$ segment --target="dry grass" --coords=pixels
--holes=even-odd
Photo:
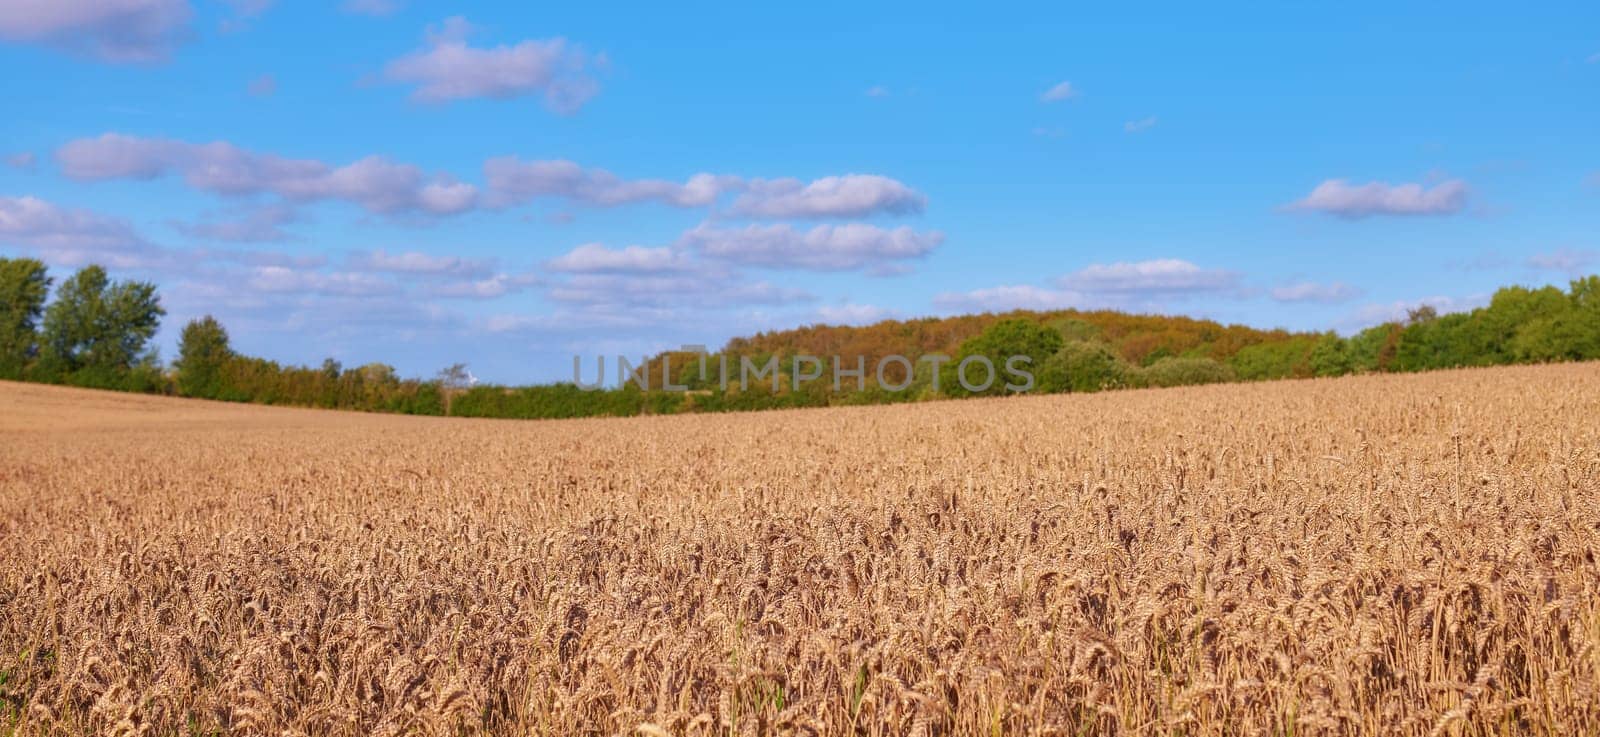
[[[1355,735],[1597,734],[1600,720],[1600,367],[1575,365],[834,410],[531,423],[424,419],[243,407],[0,383],[0,734],[366,734],[975,735],[1018,734]]]

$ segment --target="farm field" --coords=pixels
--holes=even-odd
[[[1575,364],[834,409],[535,422],[421,418],[247,406],[0,382],[0,734],[527,735],[1488,735],[1600,734],[1600,364]]]

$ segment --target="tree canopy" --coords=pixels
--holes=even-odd
[[[38,329],[52,282],[43,263],[34,259],[20,258],[14,259],[0,258],[0,378],[20,379],[23,371],[38,354],[39,338]]]

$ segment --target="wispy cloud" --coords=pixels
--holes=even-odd
[[[1071,99],[1080,95],[1079,91],[1070,81],[1062,81],[1050,87],[1039,95],[1039,100],[1046,103],[1063,101]]]
[[[846,303],[845,304],[820,306],[815,310],[816,320],[826,324],[839,325],[866,325],[900,317],[902,313],[897,310],[874,305]]]
[[[1378,181],[1357,185],[1342,179],[1329,179],[1320,184],[1306,197],[1289,205],[1287,209],[1321,212],[1348,219],[1358,219],[1376,215],[1406,215],[1415,216],[1456,214],[1465,207],[1469,194],[1466,183],[1457,179],[1446,180],[1430,187],[1415,183],[1393,185]]]
[[[599,92],[599,83],[592,72],[604,64],[604,58],[592,56],[563,38],[523,41],[514,45],[475,49],[465,42],[475,28],[459,15],[429,29],[425,48],[391,61],[385,68],[384,76],[393,82],[417,85],[411,97],[419,102],[438,103],[475,98],[506,99],[531,95],[542,95],[548,107],[560,113],[573,113]]]
[[[409,251],[392,253],[382,249],[353,252],[347,262],[351,270],[431,277],[444,276],[464,278],[487,277],[492,271],[492,265],[489,261],[468,259],[455,256],[434,255],[416,251]]]
[[[510,206],[541,197],[558,197],[598,206],[612,206],[645,202],[655,202],[677,207],[707,207],[723,194],[741,187],[739,178],[700,173],[681,183],[655,179],[626,180],[606,170],[585,168],[568,160],[544,160],[526,161],[513,156],[491,158],[483,165],[489,202],[494,206]]]
[[[1150,116],[1145,118],[1126,122],[1123,127],[1125,132],[1130,133],[1137,133],[1149,130],[1157,125],[1158,121],[1157,116]]]
[[[1179,259],[1155,259],[1138,262],[1120,262],[1109,264],[1094,264],[1059,278],[1058,283],[1065,288],[1086,293],[1109,294],[1121,293],[1160,294],[1186,294],[1233,291],[1239,288],[1240,274],[1228,270],[1202,268],[1191,262]]]
[[[943,234],[938,232],[918,232],[906,226],[889,229],[862,223],[818,225],[808,230],[800,230],[789,224],[753,224],[742,227],[721,227],[704,223],[684,234],[679,244],[710,258],[747,266],[824,271],[838,271],[871,268],[884,264],[923,258],[943,242]]]
[[[744,193],[733,202],[733,210],[740,215],[771,218],[856,217],[882,213],[902,215],[922,212],[926,205],[926,197],[899,181],[879,175],[849,174],[825,177],[806,183],[796,179],[754,180],[743,186]]]
[[[1321,283],[1311,282],[1299,282],[1271,289],[1269,293],[1273,300],[1288,303],[1308,302],[1325,303],[1335,303],[1346,302],[1360,296],[1362,291],[1342,282]]]
[[[1031,285],[1007,285],[960,292],[946,292],[936,295],[933,300],[934,305],[942,310],[965,312],[1000,312],[1018,309],[1049,310],[1091,307],[1092,303],[1088,295],[1065,290],[1045,288]]]
[[[626,179],[602,169],[586,168],[567,160],[526,160],[510,156],[489,159],[484,166],[489,205],[499,207],[517,205],[540,197],[555,197],[595,206],[608,207],[648,202],[682,208],[707,208],[725,195],[739,194],[730,207],[736,215],[767,218],[850,218],[881,214],[904,215],[922,212],[926,205],[925,196],[901,182],[881,175],[851,174],[824,177],[808,182],[793,178],[747,179],[738,176],[698,173],[681,182],[658,179]]]
[[[678,274],[637,274],[603,273],[576,274],[545,289],[545,295],[553,301],[605,310],[644,307],[689,311],[712,309],[736,305],[759,304],[775,305],[815,300],[814,295],[797,288],[779,286],[766,281],[749,280],[719,270]]]
[[[1600,260],[1600,254],[1592,250],[1564,248],[1550,252],[1535,254],[1527,259],[1527,265],[1532,268],[1548,271],[1557,271],[1572,275],[1584,272]]]
[[[242,282],[245,287],[256,292],[268,293],[329,296],[362,297],[395,295],[401,292],[399,284],[371,273],[348,271],[327,272],[306,268],[278,265],[253,267]]]
[[[935,297],[934,304],[942,309],[997,311],[1016,309],[1048,310],[1074,308],[1081,309],[1155,309],[1161,302],[1204,295],[1234,297],[1245,296],[1238,273],[1228,270],[1204,268],[1182,259],[1153,259],[1148,261],[1095,264],[1057,278],[1050,287],[1031,285],[1006,285],[963,292],[946,292]]]
[[[399,10],[401,6],[400,0],[346,0],[341,5],[341,9],[347,13],[372,16],[386,16],[391,15]]]
[[[250,206],[211,216],[196,221],[176,220],[170,221],[170,225],[185,236],[198,239],[245,243],[280,242],[293,240],[294,236],[285,230],[282,226],[298,221],[298,216],[293,207],[279,203],[259,206]]]
[[[269,97],[276,93],[278,86],[276,79],[272,74],[263,74],[251,80],[247,87],[247,91],[251,96],[260,97]]]
[[[475,207],[478,196],[477,188],[444,175],[426,175],[420,168],[374,155],[337,168],[317,160],[291,159],[248,151],[226,142],[199,144],[110,133],[97,138],[74,140],[57,149],[56,157],[67,177],[80,180],[151,179],[170,174],[180,174],[191,187],[223,195],[248,195],[271,193],[291,201],[340,200],[355,203],[372,212],[384,214],[419,212],[436,215],[456,214]]]
[[[884,98],[890,96],[891,92],[887,87],[880,85],[875,85],[867,89],[864,94],[868,97],[875,98]]]
[[[686,271],[694,266],[685,253],[669,247],[653,247],[629,246],[619,249],[611,249],[599,243],[587,243],[579,246],[561,256],[546,262],[546,268],[555,272],[578,273],[637,273],[642,274]]]
[[[35,168],[37,159],[36,155],[32,152],[18,152],[5,157],[4,162],[7,166],[15,169],[32,171]]]

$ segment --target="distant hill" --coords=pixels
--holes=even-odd
[[[1016,310],[1008,312],[884,321],[866,326],[814,325],[731,339],[723,352],[740,355],[766,354],[867,357],[869,363],[885,355],[913,356],[940,353],[955,355],[962,344],[1004,319],[1023,319],[1056,329],[1068,340],[1098,341],[1108,346],[1122,359],[1136,365],[1148,365],[1164,357],[1191,356],[1226,361],[1245,347],[1260,344],[1315,339],[1318,334],[1259,329],[1188,317],[1124,313],[1110,310],[1089,311],[1069,310],[1045,311]]]

